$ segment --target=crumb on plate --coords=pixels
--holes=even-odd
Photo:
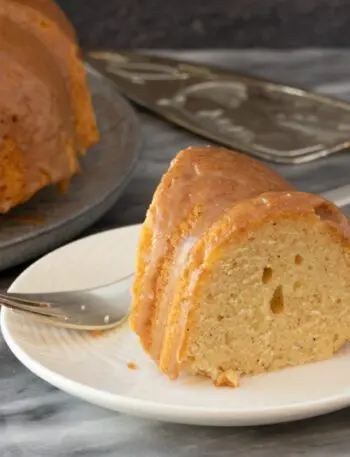
[[[90,335],[94,337],[97,337],[102,335],[103,333],[103,331],[101,330],[92,330],[91,332],[90,330]]]

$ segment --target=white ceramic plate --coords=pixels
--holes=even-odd
[[[176,381],[170,381],[158,371],[153,362],[142,351],[135,336],[129,330],[127,325],[99,337],[94,337],[90,334],[59,329],[42,324],[31,318],[18,315],[8,310],[2,310],[2,330],[9,347],[21,362],[44,380],[71,394],[106,408],[140,416],[182,423],[210,425],[254,425],[286,421],[314,416],[339,409],[350,404],[350,349],[346,348],[331,360],[244,379],[239,389],[216,388],[208,380],[186,376]],[[75,242],[49,254],[26,270],[13,284],[12,292],[54,291],[95,286],[133,272],[136,247],[140,226],[132,226],[103,233]],[[135,363],[139,369],[133,370],[127,367],[130,362]]]

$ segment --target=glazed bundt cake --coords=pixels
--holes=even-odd
[[[144,348],[156,362],[161,370],[173,379],[183,371],[209,376],[218,385],[236,386],[241,375],[249,375],[329,358],[350,338],[350,233],[348,220],[336,206],[319,196],[298,192],[291,184],[264,165],[247,156],[216,148],[188,148],[177,156],[158,186],[146,217],[139,245],[133,295],[131,327],[139,336]]]
[[[79,169],[77,155],[98,141],[99,135],[79,49],[76,43],[74,30],[60,9],[54,2],[47,0],[0,0],[0,60],[1,64],[0,85],[0,212],[6,212],[11,208],[27,200],[35,193],[46,185],[68,181]]]

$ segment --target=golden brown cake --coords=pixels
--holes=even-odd
[[[258,373],[329,358],[350,338],[350,233],[348,220],[338,208],[321,197],[296,191],[290,183],[262,164],[247,156],[216,148],[190,148],[178,154],[156,190],[145,220],[139,245],[133,295],[131,327],[139,336],[144,348],[156,362],[161,370],[174,380],[182,370],[208,376],[218,385],[236,386],[241,375]]]
[[[54,2],[46,0],[0,0],[0,63],[1,67],[0,82],[0,212],[6,212],[12,207],[27,200],[44,186],[69,180],[79,169],[77,154],[84,151],[99,140],[99,135],[79,49],[76,43],[74,29]]]

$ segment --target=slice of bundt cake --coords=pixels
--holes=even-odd
[[[181,370],[208,376],[218,385],[236,386],[241,374],[253,374],[328,358],[350,338],[350,233],[348,221],[339,209],[319,196],[298,192],[284,179],[262,164],[246,156],[222,149],[208,148],[191,148],[180,153],[172,163],[156,191],[143,227],[138,252],[131,321],[131,327],[139,336],[143,346],[169,378],[176,378]]]
[[[75,122],[78,142],[77,146],[82,153],[89,147],[98,141],[99,136],[89,90],[86,83],[84,66],[80,56],[80,50],[76,42],[74,29],[56,3],[51,0],[0,0],[0,17],[7,19],[11,22],[18,25],[40,41],[51,54],[55,62],[54,69],[59,72],[65,80],[69,94]]]

